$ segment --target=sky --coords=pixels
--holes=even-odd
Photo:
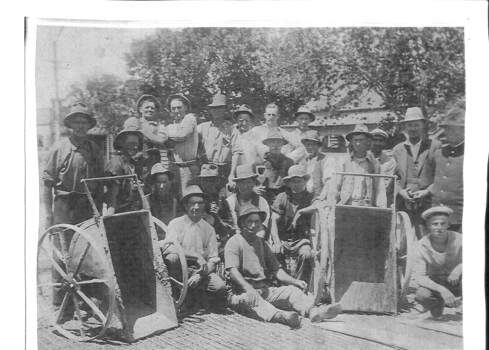
[[[59,94],[62,99],[69,91],[71,84],[82,84],[89,78],[104,74],[113,74],[123,78],[128,77],[124,55],[128,51],[133,40],[141,39],[154,33],[154,29],[144,28],[127,28],[123,29],[117,28],[93,28],[81,27],[39,26],[37,30],[36,51],[36,96],[38,108],[51,107],[51,99],[55,98],[54,57],[55,45],[58,65]]]

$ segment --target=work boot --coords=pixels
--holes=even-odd
[[[431,314],[433,318],[438,318],[442,316],[444,310],[444,306],[443,303],[438,303],[438,304],[431,308],[430,311]]]
[[[278,323],[280,323],[291,327],[292,328],[298,328],[300,325],[300,317],[298,313],[297,312],[279,311],[273,316],[271,322]]]
[[[342,309],[340,303],[337,303],[333,304],[316,306],[311,309],[309,313],[309,318],[311,322],[320,322],[327,319],[331,319],[335,317],[340,313],[342,312]]]

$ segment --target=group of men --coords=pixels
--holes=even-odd
[[[169,96],[166,103],[170,113],[169,120],[160,121],[155,117],[161,108],[157,97],[143,94],[137,101],[137,115],[126,120],[123,129],[114,138],[114,149],[119,152],[104,164],[101,151],[88,135],[88,130],[96,125],[96,120],[84,105],[76,103],[63,122],[72,132],[68,138],[61,140],[51,151],[42,177],[44,184],[43,196],[48,224],[66,223],[77,224],[91,216],[90,207],[81,179],[93,177],[135,174],[144,184],[153,215],[168,224],[166,235],[160,239],[177,241],[182,245],[190,266],[189,286],[212,294],[231,307],[264,320],[283,323],[293,327],[299,326],[301,317],[309,317],[313,322],[336,316],[342,310],[338,304],[317,306],[308,291],[314,256],[310,243],[311,216],[319,205],[341,204],[346,205],[387,207],[393,205],[397,195],[396,207],[408,212],[420,238],[430,232],[421,225],[425,211],[441,205],[452,209],[449,231],[461,231],[463,197],[462,172],[464,142],[464,109],[453,107],[440,124],[444,131],[443,140],[429,139],[427,131],[428,122],[419,107],[408,108],[402,123],[407,139],[390,150],[385,149],[389,135],[382,129],[369,130],[361,123],[344,136],[349,143],[349,153],[340,159],[321,152],[323,141],[317,131],[310,127],[316,116],[304,105],[293,115],[298,127],[290,133],[279,126],[280,113],[276,103],[265,106],[264,123],[260,124],[254,112],[245,104],[230,113],[225,95],[217,94],[207,108],[212,119],[199,124],[188,96],[178,93]],[[106,215],[133,210],[140,204],[132,182],[117,180],[104,187],[94,185],[90,189],[101,208],[105,204]],[[175,255],[171,253],[164,257],[171,274],[181,274]],[[222,260],[232,289],[215,273],[217,264]],[[347,175],[337,176],[338,172],[393,175],[398,177],[363,177]],[[297,256],[297,266],[286,268],[285,259],[291,255]]]

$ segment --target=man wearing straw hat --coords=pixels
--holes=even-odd
[[[364,176],[342,175],[337,179],[338,183],[339,204],[362,206],[368,206],[387,207],[387,201],[384,182],[379,178],[375,178]],[[380,165],[371,152],[369,151],[371,143],[372,136],[365,124],[357,124],[353,130],[344,136],[349,143],[350,152],[340,163],[338,167],[339,171],[343,172],[363,174],[380,174]]]
[[[233,116],[227,112],[227,100],[225,95],[218,93],[213,98],[212,103],[208,105],[212,120],[198,125],[198,130],[200,142],[202,142],[207,160],[207,162],[216,164],[219,168],[219,174],[227,179],[229,184],[232,184],[232,179],[240,157],[243,153],[241,144],[239,131],[234,126]]]
[[[301,163],[307,156],[306,151],[302,142],[304,137],[311,129],[308,125],[315,120],[315,116],[307,106],[301,106],[294,114],[294,118],[297,124],[297,128],[292,131],[287,133],[286,137],[289,143],[283,150],[286,155],[293,160],[295,164]]]
[[[91,217],[92,213],[81,179],[103,176],[103,159],[102,152],[94,142],[88,138],[87,132],[96,125],[96,120],[85,105],[78,103],[73,105],[70,112],[64,119],[64,125],[71,130],[71,135],[55,144],[48,156],[46,167],[41,176],[44,185],[43,198],[46,209],[46,227],[60,223],[77,224]],[[90,188],[96,192],[95,184],[90,184]],[[95,192],[95,200],[100,200]]]
[[[171,163],[177,165],[180,185],[180,193],[188,185],[189,181],[197,176],[200,170],[197,158],[198,141],[197,120],[193,113],[189,113],[191,106],[190,100],[184,95],[180,93],[176,93],[169,96],[167,100],[167,105],[170,111],[170,119],[168,125],[160,125],[160,130],[169,137],[169,141],[168,158]]]
[[[418,196],[414,197],[414,193],[420,189],[421,181],[421,174],[425,165],[429,150],[431,146],[432,142],[427,136],[426,130],[427,126],[427,122],[420,107],[410,107],[406,111],[404,120],[400,122],[404,128],[407,140],[393,147],[393,155],[396,161],[396,174],[399,179],[399,188],[397,208],[408,213],[419,235],[420,230],[419,225],[421,224],[420,215],[423,211],[430,207],[430,201],[428,197],[422,198]]]
[[[426,163],[422,175],[422,185],[424,189],[417,192],[413,195],[422,198],[431,196],[433,205],[441,205],[448,206],[454,211],[451,220],[450,230],[462,232],[463,194],[463,172],[464,150],[464,130],[465,110],[464,106],[454,105],[443,117],[439,124],[443,131],[443,144],[433,144],[429,152]]]

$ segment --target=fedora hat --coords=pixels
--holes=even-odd
[[[155,107],[158,111],[160,108],[160,104],[156,97],[152,95],[148,94],[143,94],[137,99],[136,106],[138,112],[141,105],[144,101],[150,101],[154,103],[155,105]]]
[[[171,106],[170,105],[172,100],[177,99],[181,100],[182,102],[186,104],[188,109],[192,108],[191,107],[191,103],[189,99],[182,93],[176,93],[169,95],[166,101],[166,105],[169,110]]]
[[[113,144],[114,149],[117,150],[121,150],[122,148],[122,143],[126,135],[132,134],[137,136],[139,140],[139,150],[142,150],[143,146],[144,138],[143,134],[138,130],[134,128],[130,127],[122,130],[118,133],[114,139]]]
[[[241,221],[245,219],[248,216],[252,214],[258,214],[263,222],[266,218],[266,212],[262,211],[257,207],[251,204],[246,204],[242,206],[241,206],[239,210],[238,217],[238,226],[240,226]]]
[[[404,119],[400,122],[403,123],[420,120],[422,121],[426,121],[423,114],[422,109],[419,107],[409,107],[411,108],[407,108]]]
[[[301,114],[306,114],[311,118],[311,122],[315,120],[316,117],[315,116],[310,110],[309,108],[305,106],[302,106],[298,108],[298,109],[294,114],[294,118],[298,118],[296,117]]]
[[[353,131],[350,132],[346,134],[345,138],[349,141],[350,141],[352,137],[356,135],[363,134],[370,138],[372,138],[372,134],[368,131],[368,127],[364,124],[356,124]]]
[[[234,178],[233,177],[233,181],[237,181],[244,180],[252,178],[256,178],[258,175],[254,170],[252,164],[243,164],[236,167],[236,174]]]
[[[87,106],[84,104],[80,102],[79,102],[72,105],[70,111],[65,117],[63,122],[64,124],[67,128],[71,128],[71,123],[73,119],[80,116],[86,118],[89,122],[90,124],[89,129],[93,128],[96,124],[96,120],[93,116],[89,111]]]
[[[307,130],[301,140],[301,141],[304,145],[304,141],[312,141],[317,143],[320,144],[322,143],[320,139],[319,132],[315,130]]]
[[[189,197],[194,196],[199,196],[203,198],[203,199],[207,201],[209,197],[208,194],[204,193],[198,185],[188,185],[182,192],[182,196],[181,201],[180,199],[181,204],[185,204]]]
[[[214,107],[226,107],[227,105],[227,100],[226,96],[220,93],[213,95],[212,103],[207,106],[211,108]]]
[[[435,206],[424,211],[421,215],[422,219],[426,221],[427,220],[434,215],[444,215],[448,217],[450,217],[453,212],[454,211],[450,208],[445,206]]]
[[[171,180],[175,177],[174,176],[173,172],[169,170],[169,168],[160,163],[156,163],[152,166],[150,174],[152,180],[154,179],[155,175],[160,174],[167,174],[170,180]]]
[[[299,165],[294,165],[289,168],[288,172],[288,176],[284,177],[282,181],[287,181],[297,177],[300,177],[305,179],[305,181],[308,181],[310,177],[306,170],[303,166]]]
[[[373,130],[369,133],[373,136],[371,137],[379,137],[379,136],[384,138],[386,139],[390,136],[385,131],[379,128],[377,128]]]
[[[288,142],[278,130],[273,130],[269,132],[267,136],[262,142],[266,146],[268,142],[277,140],[281,141],[284,145],[288,143]]]
[[[252,110],[249,106],[245,105],[240,105],[237,110],[233,113],[235,120],[239,114],[243,114],[243,113],[247,114],[252,118],[253,118],[254,120],[255,116],[252,111]]]

